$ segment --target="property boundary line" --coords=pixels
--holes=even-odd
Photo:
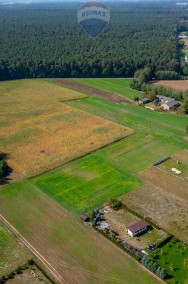
[[[59,283],[64,284],[62,277],[48,261],[32,246],[18,231],[13,225],[0,214],[0,219],[22,242],[42,263],[46,266],[53,276],[58,282]]]

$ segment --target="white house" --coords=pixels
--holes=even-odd
[[[147,231],[149,227],[149,225],[146,221],[142,220],[137,221],[139,220],[135,221],[134,221],[130,223],[127,225],[128,233],[131,237],[138,236],[136,235],[142,234],[142,233]]]

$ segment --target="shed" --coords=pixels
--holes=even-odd
[[[139,100],[139,104],[140,103],[146,104],[150,102],[149,98],[145,97],[144,98],[140,98]]]
[[[80,219],[84,222],[89,222],[90,221],[90,217],[86,214],[82,215],[81,214]]]

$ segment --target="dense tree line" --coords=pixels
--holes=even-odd
[[[157,104],[156,96],[159,95],[167,97],[173,98],[176,100],[181,102],[181,107],[179,108],[179,112],[182,113],[188,114],[188,90],[184,91],[179,91],[172,88],[165,87],[160,85],[154,85],[150,80],[152,76],[152,72],[150,68],[145,67],[145,68],[137,70],[134,75],[134,78],[130,84],[130,87],[133,89],[138,90],[143,92],[143,97],[147,97],[150,101],[155,101]],[[135,97],[134,99],[135,101],[139,101],[139,97]]]
[[[7,168],[6,159],[6,155],[0,153],[0,179],[4,177],[6,173]]]
[[[164,75],[169,77],[172,73],[178,76],[182,72],[182,68],[178,52],[178,42],[176,38],[177,28],[180,28],[180,21],[185,18],[185,11],[176,9],[175,3],[162,3],[124,3],[107,3],[111,10],[111,21],[104,31],[95,39],[91,38],[85,33],[77,22],[77,11],[80,4],[41,4],[0,6],[0,80],[4,80],[16,78],[39,77],[128,77],[133,76],[134,72],[140,68],[149,67],[154,75],[158,74],[161,79]]]

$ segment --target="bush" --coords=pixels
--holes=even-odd
[[[33,259],[29,259],[31,260],[28,260],[28,265],[34,265],[35,263]]]
[[[123,206],[122,202],[116,199],[111,199],[110,202],[110,206],[112,209],[117,211],[123,208]]]

